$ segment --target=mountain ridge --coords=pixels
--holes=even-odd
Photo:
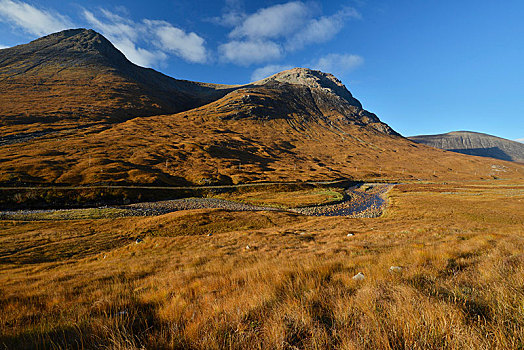
[[[131,63],[97,32],[82,29],[57,33],[24,45],[0,51],[0,87],[4,93],[0,95],[0,183],[15,186],[22,184],[48,185],[53,184],[87,185],[102,184],[160,184],[169,185],[242,183],[265,181],[291,181],[328,180],[336,178],[398,181],[413,179],[476,179],[494,177],[493,166],[497,169],[497,176],[520,176],[518,170],[506,162],[470,157],[417,144],[401,136],[374,114],[362,108],[361,104],[337,78],[330,74],[305,68],[294,68],[250,84],[240,85],[222,85],[178,80]]]
[[[337,107],[337,112],[351,118],[357,123],[370,125],[385,133],[396,134],[389,126],[381,122],[376,115],[363,109],[361,104],[336,77],[330,74],[305,68],[296,68],[284,71],[262,80],[243,85],[228,85],[197,82],[172,78],[154,70],[134,65],[102,35],[90,29],[80,28],[54,33],[25,44],[6,49],[0,52],[0,87],[5,93],[0,96],[0,125],[16,124],[62,122],[69,120],[89,122],[117,122],[140,116],[147,116],[183,112],[215,101],[237,89],[255,89],[261,86],[272,86],[277,88],[286,84],[302,86],[309,89],[317,104],[330,104]],[[33,96],[32,103],[25,96],[29,93]],[[318,114],[329,113],[325,110]]]
[[[179,112],[200,106],[221,97],[229,92],[234,86],[194,82],[172,78],[152,69],[134,65],[102,35],[90,29],[71,29],[41,37],[27,44],[20,45],[0,51],[0,88],[4,92],[0,97],[0,124],[41,122],[39,123],[61,122],[65,120],[108,121],[119,121],[135,117]],[[86,105],[95,106],[87,109]],[[33,98],[27,99],[29,93]]]
[[[453,131],[444,134],[422,135],[408,137],[410,140],[428,145],[434,147],[460,153],[478,156],[487,157],[516,162],[524,163],[524,144],[492,135],[478,132],[466,131]]]

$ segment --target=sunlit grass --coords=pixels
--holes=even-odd
[[[201,210],[169,214],[157,217],[44,222],[1,221],[0,310],[0,342],[11,348],[105,348],[118,349],[161,348],[186,349],[303,349],[516,349],[524,347],[524,222],[522,185],[512,187],[415,184],[398,186],[389,192],[390,203],[384,216],[376,219],[309,217],[272,212],[258,213],[233,213]],[[42,261],[26,249],[45,249],[48,260]],[[210,237],[205,234],[214,218],[220,226]],[[249,228],[245,226],[250,217],[262,224]],[[359,272],[366,276],[360,281],[351,278]],[[134,243],[138,234],[144,242]],[[76,253],[71,256],[63,255],[68,251]]]

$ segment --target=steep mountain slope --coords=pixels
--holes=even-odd
[[[434,147],[465,154],[494,158],[524,163],[524,144],[498,137],[482,133],[465,131],[457,131],[444,134],[430,135],[424,135],[409,137],[413,141]]]
[[[304,85],[270,81],[263,85],[256,85],[240,88],[209,104],[176,114],[136,118],[104,128],[93,127],[74,134],[62,135],[58,138],[48,135],[14,145],[0,147],[0,156],[3,160],[0,183],[91,184],[108,183],[131,184],[167,184],[174,185],[228,183],[241,183],[257,181],[288,181],[325,180],[338,178],[403,180],[416,178],[437,180],[486,178],[492,176],[514,177],[524,172],[506,162],[462,155],[417,144],[395,134],[381,131],[389,128],[376,119],[372,119],[355,106],[345,114],[341,112],[350,107],[326,103],[334,96]]]
[[[408,179],[470,179],[504,175],[510,177],[521,176],[522,167],[506,162],[462,155],[417,144],[400,136],[375,115],[365,110],[340,81],[330,74],[303,68],[295,68],[244,86],[226,86],[175,80],[157,72],[132,65],[105,39],[93,31],[73,30],[58,33],[12,49],[7,56],[1,51],[0,71],[6,78],[0,82],[9,92],[1,97],[10,107],[2,106],[4,126],[0,126],[0,183],[12,185],[31,184],[162,184],[177,185],[266,181],[325,180],[338,178],[403,180]],[[48,119],[69,125],[61,130],[49,126]],[[26,124],[32,115],[38,122],[30,125]],[[179,112],[156,115],[164,110]]]
[[[124,120],[137,116],[144,116],[178,112],[199,106],[221,97],[230,91],[230,86],[193,82],[174,79],[153,70],[140,67],[133,64],[105,38],[92,30],[80,29],[72,29],[49,35],[27,44],[0,50],[0,125],[39,123],[62,123],[68,121],[83,122]]]

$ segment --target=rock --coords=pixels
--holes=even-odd
[[[363,280],[365,279],[365,275],[361,272],[357,273],[354,277],[353,275],[352,279],[357,280]]]
[[[331,74],[322,72],[317,70],[313,70],[306,68],[295,68],[283,71],[264,79],[253,83],[259,85],[265,84],[270,81],[275,81],[306,86],[310,88],[318,89],[330,94],[337,96],[347,101],[352,105],[362,108],[362,106],[360,102],[354,98],[341,81]]]
[[[137,244],[141,243],[142,241],[143,243],[143,240],[139,238],[137,238],[135,242]]]
[[[213,233],[208,233],[207,235],[208,237],[213,235],[211,234]]]
[[[404,269],[400,266],[391,266],[389,269],[390,272],[400,272]]]
[[[248,250],[252,248],[248,245],[246,245],[245,249]]]
[[[349,234],[348,232],[347,237],[351,237],[355,235],[351,233],[350,233]]]

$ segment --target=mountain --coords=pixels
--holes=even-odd
[[[81,122],[108,121],[119,121],[138,116],[158,115],[164,113],[174,113],[200,106],[218,98],[230,91],[231,86],[177,80],[153,70],[134,65],[104,37],[93,30],[79,29],[71,29],[46,36],[26,44],[0,50],[0,126],[13,124]]]
[[[434,147],[444,149],[450,151],[477,156],[488,157],[504,160],[524,163],[524,144],[495,136],[482,133],[466,131],[456,131],[451,133],[432,135],[424,135],[409,137],[413,141]]]
[[[250,84],[229,86],[177,80],[152,70],[139,67],[131,63],[101,35],[91,30],[77,29],[53,34],[24,45],[0,51],[1,122],[0,133],[0,183],[9,185],[32,184],[164,184],[173,185],[345,179],[385,179],[395,181],[410,179],[476,179],[494,176],[493,167],[497,169],[497,176],[520,176],[515,164],[463,155],[417,144],[401,136],[362,105],[338,79],[331,74],[305,68],[294,68]]]

